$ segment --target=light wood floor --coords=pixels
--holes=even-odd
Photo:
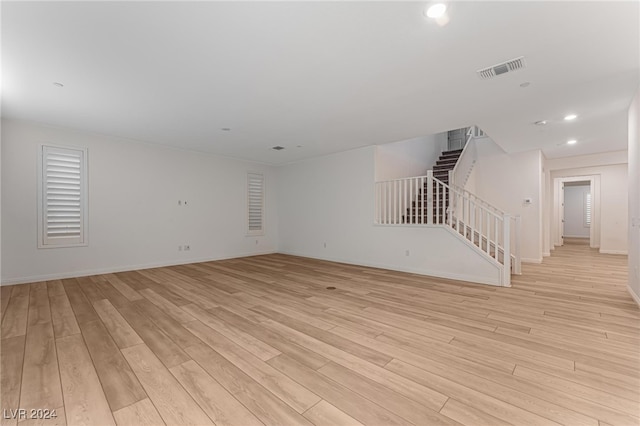
[[[444,424],[489,425],[639,425],[640,408],[639,344],[640,311],[626,291],[626,256],[601,255],[584,245],[559,247],[542,265],[524,265],[524,274],[514,279],[513,288],[499,288],[280,255],[273,255],[39,283],[1,288],[2,326],[2,417],[11,417],[9,409],[55,409],[58,417],[49,421],[23,420],[20,425],[196,424],[239,425],[433,425]],[[2,424],[16,424],[15,420],[3,419]]]

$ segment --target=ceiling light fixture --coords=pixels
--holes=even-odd
[[[530,84],[530,82],[524,82],[520,84],[520,86],[521,88],[525,88],[529,86]]]
[[[64,87],[64,84],[63,84],[59,82],[53,82],[53,85],[57,87]]]
[[[231,129],[231,128],[224,127],[226,128],[221,128],[222,131],[228,131],[226,132],[231,131]]]
[[[535,122],[534,121],[534,125],[538,126],[542,126],[547,124],[547,120],[540,120]]]
[[[447,6],[443,3],[437,3],[428,7],[425,11],[425,16],[432,19],[438,19],[444,16],[445,12],[446,12]]]
[[[564,117],[565,122],[566,121],[570,121],[573,120],[577,118],[577,115],[575,114],[570,114]]]
[[[567,143],[569,145],[573,145],[577,143],[577,140],[573,139],[572,140],[568,140]]]

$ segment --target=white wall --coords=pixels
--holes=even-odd
[[[278,230],[274,168],[269,166],[129,141],[117,138],[15,121],[2,121],[2,281],[6,284],[156,266],[242,256],[276,251]],[[88,147],[89,213],[88,229],[89,247],[37,249],[37,161],[39,145],[43,144]],[[246,237],[246,175],[247,171],[264,172],[266,183],[266,235],[258,237]],[[187,244],[192,248],[189,252],[178,252],[177,247]],[[178,207],[178,200],[188,200],[187,206]]]
[[[280,227],[279,252],[303,256],[466,280],[474,280],[494,284],[499,284],[499,269],[490,261],[467,245],[463,239],[443,227],[381,226],[374,225],[374,208],[375,146],[359,149],[301,162],[281,167],[278,171],[278,200]]]
[[[572,157],[564,159],[554,159],[552,166],[560,169],[551,170],[551,179],[556,183],[558,178],[564,178],[568,177],[583,178],[596,177],[596,186],[593,190],[594,211],[593,209],[595,233],[592,247],[599,247],[601,253],[618,254],[626,254],[628,241],[628,208],[628,189],[627,164],[615,164],[599,166],[564,168],[564,165],[576,166],[580,164],[592,164],[592,156],[583,156],[589,158]],[[550,229],[552,240],[557,245],[558,224],[558,216],[554,212]],[[551,198],[553,203],[557,205],[557,192],[561,189],[553,183],[550,189],[553,193]],[[553,210],[558,210],[556,205]]]
[[[521,246],[521,257],[524,262],[542,262],[542,184],[543,180],[542,169],[543,154],[537,150],[508,154],[489,138],[481,138],[477,143],[478,159],[476,163],[465,188],[507,213],[521,216],[522,225]],[[531,198],[532,203],[527,205],[523,204],[525,198]]]
[[[542,154],[542,198],[542,241],[543,257],[550,256],[551,241],[550,236],[551,219],[552,209],[550,205],[551,196],[549,183],[551,179],[548,167],[548,159]]]
[[[629,290],[640,306],[640,138],[639,134],[640,120],[640,90],[638,90],[629,110],[628,119],[629,134],[628,138],[628,171],[629,175],[628,198],[628,211],[629,223],[628,229],[629,279]]]
[[[564,193],[564,237],[574,237],[589,238],[589,227],[585,225],[584,221],[585,209],[585,200],[586,194],[590,193],[590,185],[569,185],[565,184]]]
[[[408,177],[421,176],[425,176],[427,171],[431,169],[440,155],[442,151],[446,150],[448,141],[446,132],[423,137],[376,146],[375,155],[375,177],[376,181],[381,181]]]

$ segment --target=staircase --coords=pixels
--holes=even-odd
[[[418,194],[416,198],[406,210],[406,214],[403,218],[403,223],[426,224],[428,212],[426,205],[426,199],[425,195],[428,194],[428,184],[426,180],[422,187],[418,189]],[[449,182],[449,172],[453,170],[462,152],[462,149],[443,151],[433,168],[433,177],[448,185]],[[433,194],[434,198],[433,205],[433,222],[439,224],[445,223],[446,219],[446,210],[449,204],[449,197],[447,197],[445,191],[441,191],[439,187],[434,180],[433,185]]]
[[[442,152],[433,169],[433,176],[444,183],[449,184],[449,171],[453,170],[463,150],[461,148],[456,150],[446,151]]]
[[[520,217],[508,214],[459,186],[464,185],[477,159],[476,142],[477,138],[488,137],[475,125],[466,132],[467,140],[463,148],[443,152],[433,168],[424,176],[409,177],[375,182],[375,223],[380,225],[403,226],[425,225],[430,226],[443,226],[463,240],[468,246],[498,266],[500,276],[498,285],[509,286],[512,272],[519,274],[521,261],[520,254]],[[512,235],[514,240],[512,245],[511,239]]]

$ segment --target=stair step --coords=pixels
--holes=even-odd
[[[434,172],[439,171],[446,171],[453,170],[455,164],[450,164],[452,165],[435,165],[433,166],[433,170]]]
[[[456,150],[443,151],[441,154],[442,155],[452,155],[456,154],[459,155],[462,153],[463,149],[458,149]]]
[[[439,159],[456,159],[460,157],[460,155],[459,153],[456,153],[452,154],[441,154],[439,157]]]
[[[440,159],[436,161],[436,165],[451,165],[455,166],[455,165],[457,162],[457,158],[450,158],[452,159],[446,158],[448,159]]]

